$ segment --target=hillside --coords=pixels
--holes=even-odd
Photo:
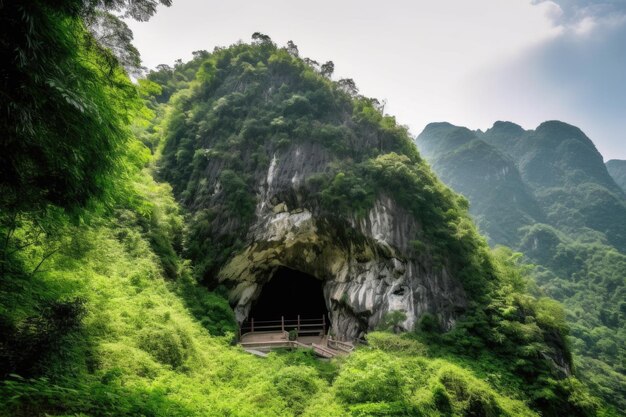
[[[470,210],[481,231],[486,234],[490,242],[513,246],[521,237],[518,231],[521,227],[544,221],[545,215],[529,188],[524,182],[512,158],[477,137],[475,133],[465,128],[453,126],[447,123],[431,123],[422,133],[418,142],[420,153],[429,161],[441,180],[455,190],[458,190],[471,201]]]
[[[300,58],[294,42],[279,48],[266,34],[254,33],[252,43],[195,52],[193,60],[138,76],[140,60],[124,17],[143,22],[171,0],[2,2],[0,17],[0,152],[0,416],[310,416],[612,416],[618,413],[592,395],[575,373],[562,305],[533,292],[519,255],[505,248],[490,249],[469,218],[467,200],[443,185],[418,153],[409,135],[375,100],[361,96],[352,80],[331,80],[334,65]],[[253,318],[281,314],[280,339],[292,339],[283,322],[286,307],[298,314],[298,336],[301,309],[310,308],[325,325],[311,337],[326,341],[331,336],[358,344],[353,351],[320,361],[315,345],[292,344],[267,354],[245,351],[240,326]]]
[[[153,237],[177,231],[167,225],[180,225],[180,218],[168,186],[155,184],[145,171],[137,175],[135,184],[139,206],[117,208],[114,216],[90,227],[71,228],[61,234],[69,246],[52,259],[35,281],[26,277],[4,276],[2,289],[3,330],[0,395],[0,415],[9,417],[82,415],[105,416],[308,416],[401,415],[450,409],[463,416],[475,409],[509,416],[537,416],[526,405],[486,383],[480,371],[471,372],[461,361],[434,358],[422,343],[387,333],[372,334],[370,347],[358,351],[340,363],[322,363],[308,351],[276,353],[263,360],[230,345],[234,323],[233,312],[222,297],[194,285],[185,266],[177,263],[179,277],[174,281],[165,277],[164,260]],[[40,246],[22,258],[30,266],[38,261]],[[16,327],[6,327],[8,318]]]
[[[626,199],[605,168],[601,157],[591,142],[579,129],[560,122],[546,122],[533,131],[526,131],[511,122],[496,122],[492,128],[482,132],[440,123],[429,125],[416,140],[418,148],[443,180],[470,200],[470,212],[492,245],[505,244],[523,252],[530,262],[537,265],[534,276],[542,292],[564,302],[572,328],[572,346],[579,356],[578,367],[606,399],[622,407],[626,384],[623,349],[625,333],[623,303],[626,288],[625,275],[626,259],[623,248],[623,235],[626,222]],[[499,213],[492,210],[494,200],[498,201]]]
[[[452,330],[437,337],[419,336],[456,354],[492,350],[505,357],[520,354],[528,342],[517,330],[506,330],[506,336],[488,336],[490,326],[498,326],[495,335],[506,328],[496,323],[513,319],[485,306],[492,304],[502,277],[466,215],[466,202],[451,193],[432,175],[417,153],[408,135],[391,117],[380,113],[375,100],[360,96],[351,80],[330,81],[330,75],[311,61],[299,59],[296,47],[278,48],[268,39],[260,37],[255,45],[236,45],[210,54],[198,53],[196,78],[188,78],[187,87],[172,95],[158,130],[165,141],[160,148],[159,177],[172,183],[175,195],[190,213],[185,253],[197,266],[196,277],[210,288],[224,288],[235,310],[238,322],[242,322],[264,295],[263,288],[277,270],[285,267],[307,273],[322,282],[333,330],[340,339],[363,335],[382,324],[387,316],[399,310],[397,325],[401,329],[421,328],[434,319],[433,329]],[[152,73],[148,78],[168,90],[191,72],[194,62]],[[508,369],[526,379],[541,367],[529,349],[525,359]],[[553,337],[544,332],[545,343],[552,344]],[[160,96],[154,95],[153,103],[166,103]]]
[[[607,170],[612,177],[616,183],[616,184],[620,186],[625,193],[626,191],[626,161],[620,160],[611,160],[606,163]]]
[[[535,131],[529,131],[511,144],[510,139],[501,140],[508,132],[498,123],[481,135],[486,142],[493,145],[515,160],[521,175],[528,186],[532,187],[536,197],[548,216],[548,222],[565,231],[576,233],[582,228],[600,232],[607,238],[609,243],[623,253],[626,251],[625,195],[608,173],[601,156],[590,139],[579,128],[557,121],[543,122]]]
[[[145,168],[148,147],[128,138],[126,185],[106,212],[90,212],[91,222],[81,225],[59,218],[61,229],[45,233],[24,252],[17,249],[36,227],[28,221],[14,225],[16,240],[11,239],[11,273],[3,276],[3,322],[11,341],[2,345],[4,361],[1,411],[6,415],[265,415],[514,415],[595,415],[602,407],[571,374],[561,309],[554,301],[529,295],[515,256],[505,249],[491,252],[468,218],[465,201],[442,185],[420,158],[406,131],[376,109],[374,101],[358,96],[350,82],[335,82],[290,52],[264,39],[252,45],[241,44],[206,54],[173,69],[163,68],[138,84],[146,107],[136,114],[133,132],[148,146],[158,150],[158,175],[172,182],[174,193],[184,205],[184,218],[164,185],[155,184]],[[255,358],[230,345],[236,324],[250,302],[236,288],[248,288],[251,279],[269,279],[262,266],[277,261],[316,275],[328,285],[362,287],[373,296],[372,283],[385,290],[367,315],[368,302],[347,291],[344,298],[330,292],[331,319],[338,336],[364,335],[370,342],[347,358],[327,363],[317,361],[307,351],[271,354],[267,359]],[[46,268],[38,271],[39,258],[61,238],[64,249],[45,258]],[[318,272],[328,264],[346,276],[336,281]],[[289,218],[287,235],[267,226]],[[413,224],[413,237],[392,232]],[[317,242],[330,246],[331,252],[315,252]],[[417,274],[403,275],[403,268],[421,268]],[[162,96],[173,83],[177,85],[169,99]],[[459,296],[457,304],[437,297]],[[296,159],[305,148],[309,158]],[[389,333],[403,328],[404,336]],[[250,269],[247,259],[259,261]],[[37,280],[27,272],[37,269]],[[349,270],[362,268],[356,277]]]
[[[186,254],[193,260],[202,281],[212,289],[220,284],[226,287],[240,323],[246,319],[278,267],[300,271],[321,280],[333,331],[339,338],[352,340],[377,327],[388,313],[400,309],[406,316],[401,328],[412,330],[422,315],[431,314],[445,330],[450,328],[471,299],[483,299],[485,283],[477,280],[493,274],[471,258],[482,243],[464,217],[463,202],[441,185],[422,163],[406,132],[390,117],[379,114],[372,100],[360,97],[327,79],[296,57],[264,41],[254,48],[246,45],[232,47],[206,60],[199,71],[203,81],[190,89],[184,100],[174,102],[164,126],[165,140],[158,170],[161,178],[172,184],[175,194],[191,213],[189,243]],[[402,193],[389,183],[402,184]],[[411,201],[411,195],[421,199]]]

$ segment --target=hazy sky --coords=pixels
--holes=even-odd
[[[511,120],[530,130],[545,120],[559,119],[578,126],[594,141],[606,160],[614,158],[626,159],[626,0],[414,0],[410,1],[322,0],[310,1],[260,0],[175,0],[171,8],[163,8],[147,23],[129,22],[135,34],[135,43],[142,55],[145,67],[152,68],[161,63],[172,64],[176,58],[191,59],[191,51],[229,45],[239,40],[249,41],[252,33],[257,31],[267,34],[280,46],[291,40],[297,44],[301,55],[322,62],[332,60],[335,64],[335,78],[353,78],[364,95],[388,100],[386,110],[417,135],[429,121],[446,121],[476,129],[487,129],[497,120]]]

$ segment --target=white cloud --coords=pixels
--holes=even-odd
[[[582,36],[589,35],[594,29],[597,25],[596,19],[591,16],[586,16],[575,24],[573,28],[575,34]]]
[[[588,15],[576,21],[569,21],[560,25],[563,29],[558,36],[527,51],[516,60],[503,62],[497,66],[485,68],[472,74],[464,92],[464,102],[477,101],[482,104],[481,109],[470,117],[482,119],[507,118],[531,129],[545,119],[560,119],[579,126],[592,138],[605,158],[626,158],[626,56],[623,52],[623,46],[626,42],[626,19],[618,15],[608,15],[592,16]]]

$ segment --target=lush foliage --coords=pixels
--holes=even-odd
[[[626,161],[622,160],[609,160],[606,164],[607,169],[609,173],[615,181],[617,185],[619,185],[626,194]]]
[[[148,75],[148,82],[161,86],[146,97],[159,114],[147,143],[156,144],[161,136],[160,177],[172,184],[175,194],[192,213],[185,253],[193,262],[200,278],[211,285],[217,270],[240,248],[241,239],[254,215],[259,179],[265,176],[272,160],[288,148],[301,145],[316,149],[322,148],[332,156],[324,171],[308,177],[305,204],[324,215],[336,216],[364,215],[380,194],[389,194],[413,214],[423,227],[423,234],[411,238],[424,244],[418,252],[425,252],[443,265],[445,260],[454,260],[448,265],[463,280],[466,290],[475,297],[485,295],[484,287],[492,279],[486,247],[466,214],[467,202],[439,182],[420,158],[405,128],[396,124],[395,119],[382,113],[377,101],[358,95],[354,83],[349,80],[331,81],[314,63],[299,58],[293,48],[279,48],[265,37],[254,45],[239,44],[210,53],[199,51],[189,63],[180,63],[174,68],[164,66]],[[285,200],[289,205],[299,197],[286,195]]]
[[[85,414],[96,415],[198,416],[203,415],[262,416],[326,415],[349,416],[380,415],[472,415],[478,410],[501,415],[530,416],[536,415],[521,401],[499,393],[468,370],[443,359],[429,359],[426,348],[413,340],[382,333],[371,334],[372,347],[360,349],[346,361],[320,362],[307,351],[275,353],[267,359],[256,358],[228,345],[233,333],[219,336],[232,328],[232,317],[214,321],[228,311],[224,299],[190,283],[188,267],[176,258],[178,278],[173,281],[167,278],[164,260],[172,260],[158,255],[159,245],[153,245],[151,236],[159,229],[159,236],[177,232],[178,215],[167,187],[154,183],[145,172],[137,172],[133,184],[137,194],[134,205],[117,207],[111,218],[102,218],[89,227],[66,226],[64,247],[49,258],[35,276],[4,276],[0,306],[5,320],[15,324],[11,343],[2,345],[1,353],[29,354],[29,363],[12,361],[0,386],[0,414],[16,416]],[[45,236],[28,251],[18,251],[21,263],[31,266],[39,262],[43,247],[59,237]],[[206,318],[196,318],[196,310],[205,312]],[[18,234],[26,233],[30,225],[24,224]]]
[[[254,215],[259,181],[264,179],[275,158],[295,146],[307,146],[313,156],[325,149],[331,156],[323,170],[306,178],[301,196],[281,195],[288,204],[303,204],[318,214],[340,222],[347,217],[364,216],[380,195],[392,197],[423,226],[412,240],[414,254],[451,271],[460,278],[471,300],[465,315],[452,332],[442,335],[436,318],[426,315],[420,323],[421,337],[454,357],[466,355],[475,359],[487,351],[499,372],[505,373],[512,393],[526,385],[532,406],[548,414],[558,414],[559,409],[567,409],[573,415],[592,415],[597,406],[592,399],[578,403],[574,399],[583,389],[571,388],[570,379],[563,380],[571,363],[568,347],[562,339],[567,330],[561,308],[549,299],[529,296],[525,283],[527,272],[519,270],[518,256],[501,248],[492,254],[467,214],[468,202],[442,185],[418,155],[405,129],[397,125],[392,117],[382,114],[375,100],[359,96],[353,83],[343,80],[333,82],[309,61],[300,59],[291,46],[279,49],[268,39],[259,37],[254,45],[239,44],[210,53],[200,52],[188,63],[178,63],[175,68],[163,67],[148,76],[148,80],[161,86],[146,98],[158,115],[148,143],[158,144],[160,176],[172,183],[175,194],[191,212],[184,251],[192,260],[199,278],[209,285],[215,285],[215,273],[241,246],[241,239]],[[392,413],[411,413],[394,399],[386,398],[379,411],[368,405],[360,413]],[[389,315],[382,328],[392,330],[400,318]],[[360,396],[358,401],[377,402]]]
[[[41,209],[50,203],[67,208],[85,205],[89,198],[111,189],[113,169],[120,173],[119,160],[129,136],[126,128],[132,109],[138,105],[134,89],[111,55],[99,49],[80,18],[83,2],[67,1],[55,6],[34,0],[33,2],[11,2],[2,5],[0,42],[2,51],[0,72],[1,76],[0,127],[3,133],[0,151],[0,203],[5,211]]]
[[[0,145],[0,205],[4,213],[42,210],[49,204],[68,209],[84,207],[92,196],[104,201],[125,182],[114,180],[124,175],[124,168],[121,155],[126,151],[130,136],[127,126],[139,106],[135,91],[117,58],[131,47],[129,40],[122,43],[120,33],[127,26],[109,13],[108,21],[117,25],[117,29],[104,33],[98,32],[108,25],[91,25],[108,10],[121,11],[137,19],[146,20],[154,13],[158,0],[144,0],[129,2],[122,0],[62,0],[53,2],[35,0],[24,2],[3,2],[0,6],[0,128],[2,135]],[[160,0],[164,4],[170,4],[169,0]]]
[[[535,131],[525,131],[519,126],[506,122],[498,122],[486,132],[477,132],[443,123],[429,125],[417,140],[420,149],[443,180],[471,200],[471,213],[493,244],[507,244],[521,250],[529,261],[537,265],[532,272],[538,286],[535,291],[562,301],[566,308],[566,317],[571,329],[569,341],[579,360],[575,361],[576,367],[586,382],[593,386],[596,393],[621,409],[626,408],[625,345],[626,338],[623,300],[626,294],[626,256],[623,246],[623,237],[626,214],[626,199],[606,171],[601,157],[591,142],[580,130],[560,122],[546,122]],[[619,167],[617,160],[610,166]]]
[[[602,410],[574,378],[560,378],[553,363],[567,352],[562,336],[566,332],[559,306],[548,300],[529,297],[510,251],[492,255],[467,216],[467,202],[442,185],[421,160],[406,131],[381,111],[375,100],[360,97],[352,80],[329,81],[335,65],[298,59],[297,47],[277,48],[266,35],[254,34],[255,45],[238,45],[209,54],[200,50],[190,63],[161,68],[133,86],[120,66],[137,66],[135,51],[127,45],[133,35],[106,10],[119,11],[142,21],[154,13],[157,1],[100,1],[20,2],[0,5],[2,54],[2,110],[2,190],[0,233],[3,237],[0,287],[0,414],[10,416],[56,415],[141,416],[373,416],[441,415],[456,416],[535,416],[538,409],[548,415],[591,415]],[[194,276],[208,278],[239,245],[238,237],[255,213],[254,170],[266,170],[275,151],[295,143],[314,143],[337,156],[327,171],[312,179],[311,201],[321,201],[315,208],[328,215],[330,205],[338,204],[342,212],[360,216],[385,189],[423,224],[423,234],[413,237],[416,256],[434,257],[460,277],[471,298],[467,314],[452,333],[440,334],[437,320],[425,315],[415,334],[400,336],[383,333],[371,334],[371,347],[362,347],[345,359],[320,363],[309,351],[279,352],[261,360],[233,346],[234,315],[218,287],[213,293],[198,285]],[[212,211],[199,209],[216,192],[206,188],[206,175],[216,175],[223,197]],[[151,151],[161,152],[161,173],[173,186],[155,183],[148,169]],[[187,230],[171,189],[191,211]],[[218,173],[205,173],[207,159],[224,161]],[[236,224],[226,235],[217,226],[227,220]],[[387,318],[389,330],[403,317],[398,313]]]

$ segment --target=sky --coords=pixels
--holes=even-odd
[[[300,55],[321,62],[332,60],[336,66],[333,78],[353,78],[363,95],[387,101],[385,112],[394,116],[417,136],[428,122],[446,121],[474,129],[487,129],[497,120],[512,121],[532,130],[544,120],[560,120],[580,127],[594,142],[605,159],[626,159],[626,0],[390,0],[386,2],[365,0],[320,0],[312,1],[282,0],[225,0],[174,0],[171,8],[162,7],[149,22],[128,21],[145,66],[151,69],[161,63],[172,65],[176,59],[189,60],[195,50],[212,50],[217,46],[227,46],[241,40],[249,43],[251,34],[257,31],[268,35],[280,46],[291,40],[299,47]]]

